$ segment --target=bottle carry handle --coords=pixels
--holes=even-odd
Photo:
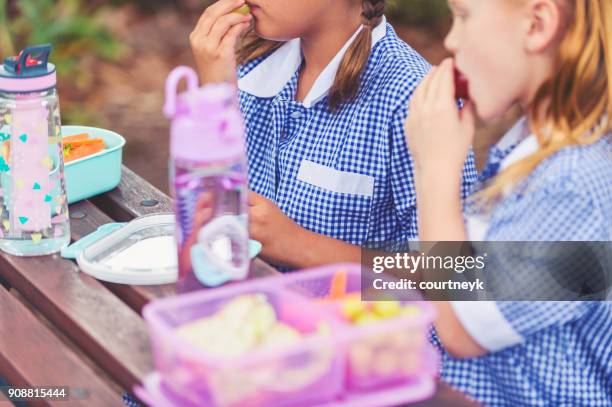
[[[44,44],[42,45],[32,46],[25,49],[16,57],[10,57],[5,60],[4,65],[8,72],[25,77],[47,73],[49,57],[52,49],[52,44]]]
[[[177,91],[179,83],[185,78],[187,82],[187,91],[193,91],[199,88],[199,82],[197,74],[192,68],[185,66],[181,66],[174,69],[169,76],[166,83],[166,101],[163,109],[165,116],[171,119],[177,114]]]

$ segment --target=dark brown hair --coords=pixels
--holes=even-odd
[[[362,18],[363,28],[349,48],[340,65],[329,95],[329,106],[332,111],[337,111],[341,105],[354,99],[359,92],[360,80],[369,58],[372,46],[372,30],[381,23],[386,5],[386,0],[362,0]],[[279,48],[283,43],[263,39],[257,36],[253,29],[246,33],[238,50],[238,63],[243,64],[269,53]]]

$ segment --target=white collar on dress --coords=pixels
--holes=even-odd
[[[263,61],[246,75],[237,82],[240,90],[258,97],[269,98],[276,96],[285,87],[302,63],[302,57],[300,39],[296,38],[287,42]],[[331,88],[335,79],[337,71],[344,56],[364,26],[360,26],[357,30],[321,73],[303,102],[304,107],[309,108],[326,96]],[[372,48],[387,35],[386,19],[383,15],[382,21],[372,32]]]
[[[501,171],[518,161],[536,152],[539,146],[536,137],[531,133],[528,122],[527,117],[523,117],[505,134],[495,146],[499,150],[503,151],[514,145],[517,145],[512,151],[500,164],[500,171]],[[466,224],[468,236],[471,241],[484,241],[490,226],[490,214],[486,213],[472,213],[466,216]],[[505,193],[509,192],[511,188],[506,188]]]
[[[503,159],[500,165],[500,171],[536,152],[539,147],[537,139],[530,131],[527,117],[522,117],[502,138],[495,146],[502,151],[516,144],[516,146],[508,156]]]

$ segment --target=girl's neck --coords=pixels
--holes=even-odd
[[[295,100],[302,101],[310,91],[316,80],[321,73],[353,35],[361,24],[361,10],[357,9],[351,9],[347,10],[335,10],[328,13],[329,18],[325,21],[321,21],[307,33],[301,37],[301,49],[304,60],[303,66],[300,72],[297,95]]]
[[[525,80],[524,91],[520,97],[519,102],[524,111],[528,111],[531,107],[541,87],[555,75],[557,70],[555,67],[556,63],[556,54],[554,50],[550,50],[541,55],[533,56],[529,65],[527,79]]]

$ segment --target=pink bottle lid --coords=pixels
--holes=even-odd
[[[197,162],[223,162],[240,159],[245,154],[244,134],[245,130],[242,117],[236,103],[236,87],[228,83],[210,84],[199,88],[196,71],[188,67],[178,67],[170,74],[166,86],[166,103],[164,107],[164,112],[167,117],[172,120],[170,153],[172,157]],[[187,80],[187,91],[177,96],[177,87],[182,78]]]

